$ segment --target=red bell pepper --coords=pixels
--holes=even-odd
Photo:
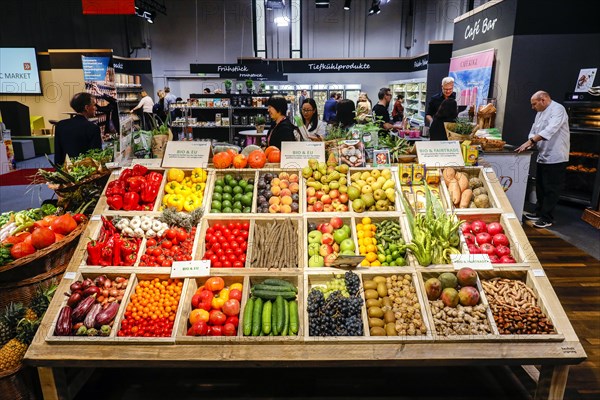
[[[153,203],[156,199],[158,195],[160,187],[160,183],[151,182],[147,182],[141,193],[141,198],[142,202],[147,203]]]
[[[114,195],[107,197],[107,205],[108,205],[110,209],[116,210],[120,210],[123,206],[123,197],[120,195]]]
[[[138,247],[137,243],[128,239],[126,239],[122,238],[120,252],[121,250],[121,255],[125,257],[129,256],[131,254],[137,254],[138,248]]]
[[[136,260],[137,260],[137,254],[133,253],[125,257],[123,261],[121,263],[122,266],[132,266],[134,265]]]
[[[101,265],[101,255],[103,244],[97,241],[91,240],[87,245],[87,253],[88,251],[87,264],[90,265]]]
[[[131,168],[127,168],[122,171],[120,175],[119,180],[125,183],[129,177],[134,176],[133,171]]]
[[[128,178],[127,182],[128,190],[133,192],[140,193],[146,186],[146,180],[142,177],[138,176],[135,176]]]
[[[123,209],[127,211],[135,211],[139,205],[139,203],[140,197],[138,193],[132,192],[127,192],[124,197],[123,200]]]
[[[204,290],[203,290],[199,293],[200,297],[200,301],[197,307],[205,310],[209,312],[212,308],[212,302],[214,295],[212,291],[206,289]]]
[[[113,264],[111,265],[118,266],[121,264],[121,244],[122,242],[120,234],[114,234],[113,237],[114,241],[113,246]]]
[[[103,266],[110,266],[112,263],[113,257],[112,259],[113,253],[113,247],[105,244],[102,248],[101,252],[101,256],[100,265]]]
[[[150,171],[145,177],[147,183],[152,182],[156,183],[159,185],[162,183],[163,175],[157,172],[153,171]]]
[[[125,181],[121,181],[120,179],[118,180],[112,181],[108,183],[106,192],[106,196],[118,195],[122,195],[121,196],[125,194]]]
[[[142,165],[138,164],[137,164],[133,166],[133,175],[136,176],[143,176],[148,172],[148,168]]]

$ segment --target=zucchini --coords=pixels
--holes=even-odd
[[[264,300],[275,300],[278,296],[282,296],[284,299],[289,300],[294,300],[296,297],[296,293],[292,291],[280,292],[269,291],[263,290],[256,290],[252,292],[252,295],[258,298],[260,298]]]
[[[271,333],[272,305],[272,301],[268,301],[264,303],[262,311],[262,332],[266,335],[270,334]]]
[[[285,301],[282,296],[277,296],[275,302],[277,304],[276,311],[277,321],[276,319],[277,325],[277,329],[276,329],[279,334],[282,334],[284,330],[284,313]]]
[[[252,336],[259,336],[262,331],[262,317],[263,301],[261,298],[257,298],[254,302],[254,306],[252,318]]]
[[[283,311],[284,313],[283,318],[284,318],[283,329],[281,336],[288,336],[289,332],[289,327],[290,323],[289,322],[289,306],[287,301],[283,300]]]
[[[279,314],[278,313],[278,308],[279,306],[276,301],[273,302],[272,313],[272,333],[277,336],[282,332],[278,330],[279,325],[278,324],[278,318]]]
[[[256,290],[274,291],[279,292],[292,291],[290,287],[288,286],[281,286],[269,285],[261,284],[257,284],[252,287],[251,291],[253,292]]]
[[[262,284],[266,285],[275,286],[286,286],[295,291],[297,291],[297,288],[291,283],[287,281],[280,279],[273,278],[269,278],[262,282]]]
[[[252,333],[252,328],[254,301],[252,298],[249,298],[245,306],[243,317],[243,332],[244,336],[250,336]]]
[[[290,301],[289,304],[289,322],[290,320],[289,327],[289,333],[292,334],[297,334],[299,329],[299,328],[298,305],[296,301]]]

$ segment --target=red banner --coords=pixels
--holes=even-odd
[[[83,12],[84,15],[102,15],[125,14],[135,14],[135,0],[82,0]]]

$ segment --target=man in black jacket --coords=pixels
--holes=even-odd
[[[55,133],[55,155],[54,160],[56,164],[61,165],[64,163],[66,156],[75,157],[91,149],[102,149],[102,140],[99,126],[87,120],[96,115],[96,102],[90,93],[82,92],[74,95],[69,104],[77,114],[72,118],[60,121],[56,126]]]

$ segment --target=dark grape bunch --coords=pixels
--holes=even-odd
[[[349,297],[339,290],[331,291],[326,298],[323,291],[315,288],[310,291],[308,296],[309,332],[309,336],[361,336],[364,334],[361,316],[361,309],[363,305],[363,300],[359,295],[360,283],[358,275],[348,271],[345,276],[345,283]]]

